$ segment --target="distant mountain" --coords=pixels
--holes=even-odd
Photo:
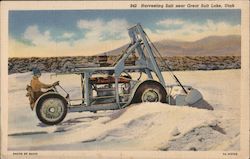
[[[156,47],[163,56],[240,56],[241,54],[241,39],[240,35],[229,35],[227,36],[211,36],[195,41],[191,42],[185,41],[181,41],[165,40],[154,42],[154,43]],[[123,46],[113,50],[106,53],[108,55],[117,55],[121,54],[122,50],[125,50],[128,45],[129,44],[127,44]]]

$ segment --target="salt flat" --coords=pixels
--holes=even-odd
[[[26,92],[25,88],[32,77],[31,73],[22,73],[9,75],[8,117],[8,149],[13,150],[161,150],[165,151],[178,150],[190,150],[194,151],[205,150],[239,150],[240,120],[240,70],[222,70],[218,71],[178,71],[176,74],[184,85],[190,85],[201,91],[205,99],[214,109],[213,111],[204,109],[193,108],[185,106],[171,106],[167,104],[157,103],[148,103],[134,104],[125,109],[112,111],[99,111],[96,113],[87,112],[77,113],[69,113],[61,124],[54,126],[44,126],[37,118],[35,112],[30,111],[28,98],[25,97]],[[52,76],[48,73],[44,73],[40,80],[49,83],[59,80],[61,85],[70,93],[71,97],[76,98],[81,97],[80,92],[80,77],[76,75]],[[163,74],[167,84],[175,83],[170,77],[168,72],[164,72]]]

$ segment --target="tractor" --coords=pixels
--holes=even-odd
[[[198,90],[191,87],[182,85],[171,69],[167,64],[147,35],[140,24],[136,24],[136,25],[128,29],[128,34],[131,40],[128,46],[122,53],[120,57],[115,61],[113,65],[109,66],[91,67],[73,66],[68,74],[78,74],[81,78],[81,85],[82,99],[71,99],[70,95],[60,85],[54,86],[53,90],[43,94],[37,99],[34,106],[37,116],[42,123],[49,125],[53,125],[58,124],[63,121],[67,113],[74,112],[80,112],[89,111],[94,112],[102,110],[116,110],[125,108],[133,103],[150,102],[158,102],[167,103],[171,105],[191,105],[203,99],[202,95]],[[176,85],[168,85],[166,84],[159,66],[156,59],[156,54],[158,54],[167,67],[169,72],[176,81]],[[132,57],[136,57],[134,62],[127,65],[127,59]],[[59,93],[56,87],[59,87],[66,92],[66,96]],[[138,78],[134,79],[131,73],[137,73],[141,75]],[[81,100],[80,104],[71,104],[75,100]],[[147,78],[141,79],[142,73]],[[172,91],[177,89],[182,91]]]

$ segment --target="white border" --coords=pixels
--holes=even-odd
[[[78,158],[147,158],[165,158],[169,157],[174,158],[183,158],[187,159],[192,158],[235,158],[244,159],[249,157],[249,1],[189,1],[191,2],[183,1],[156,1],[159,3],[165,3],[171,4],[180,3],[184,4],[188,3],[197,4],[205,3],[210,4],[220,4],[231,3],[235,4],[235,9],[241,9],[241,34],[242,36],[241,41],[242,55],[241,84],[241,144],[240,142],[241,148],[237,156],[224,156],[221,154],[225,151],[207,151],[201,152],[179,151],[169,151],[165,152],[159,151],[34,151],[39,154],[36,156],[28,156],[25,158],[53,158],[67,158],[71,157]],[[77,1],[73,2],[65,1],[52,1],[48,2],[40,1],[31,1],[25,2],[11,1],[7,2],[1,2],[1,140],[1,158],[21,158],[25,156],[14,156],[12,151],[7,151],[7,132],[8,124],[7,126],[8,114],[8,74],[7,70],[8,64],[8,11],[11,10],[63,10],[86,9],[131,9],[128,5],[132,2],[141,3],[154,4],[154,1],[82,1]],[[205,9],[211,9],[210,7]]]

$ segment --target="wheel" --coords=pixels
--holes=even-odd
[[[159,94],[158,90],[150,88],[148,89],[146,89],[143,93],[141,97],[141,101],[144,102],[159,102],[160,100],[160,92]]]
[[[138,87],[140,88],[137,88],[136,93],[135,93],[133,98],[132,103],[149,102],[160,102],[164,103],[166,102],[166,98],[167,94],[165,88],[159,83],[155,81],[147,81],[143,83]]]
[[[50,93],[41,97],[38,102],[36,108],[36,113],[39,120],[43,123],[49,125],[55,125],[61,122],[65,117],[67,113],[67,102],[61,95],[53,93],[54,94]]]

